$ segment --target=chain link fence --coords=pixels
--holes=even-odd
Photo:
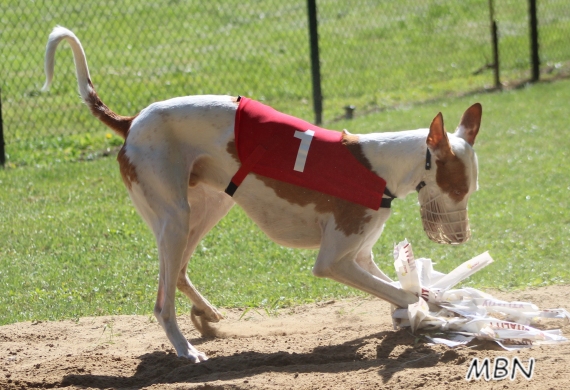
[[[279,110],[313,121],[312,83],[306,0],[232,0],[192,1],[176,0],[24,1],[0,0],[0,84],[6,149],[22,143],[34,147],[66,135],[100,131],[102,127],[82,105],[78,96],[71,51],[65,43],[57,51],[54,83],[49,93],[39,93],[44,80],[43,57],[48,34],[55,25],[63,25],[76,33],[85,49],[93,81],[103,101],[116,112],[125,115],[133,114],[154,101],[189,94],[239,94],[263,101]],[[416,102],[493,87],[493,54],[491,34],[490,5],[494,5],[494,18],[498,24],[501,82],[505,85],[530,79],[529,0],[425,0],[363,0],[357,1],[317,0],[321,75],[325,124],[345,115],[345,106],[355,106],[357,114],[405,103]],[[542,78],[567,75],[570,67],[570,3],[566,0],[537,0]]]

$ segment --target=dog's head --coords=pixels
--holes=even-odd
[[[444,128],[443,117],[440,112],[432,121],[426,141],[428,149],[426,160],[426,171],[422,182],[418,187],[418,197],[424,230],[430,239],[438,243],[453,244],[460,244],[466,242],[471,236],[467,211],[468,200],[470,195],[477,190],[477,182],[478,168],[477,159],[473,146],[480,127],[482,112],[481,104],[477,103],[466,110],[455,132],[448,136]]]

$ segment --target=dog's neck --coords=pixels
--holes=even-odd
[[[398,198],[403,198],[411,192],[415,191],[416,187],[422,180],[425,174],[426,142],[428,128],[408,131],[359,135],[359,142],[365,155],[371,163],[374,172],[386,180],[389,191]]]

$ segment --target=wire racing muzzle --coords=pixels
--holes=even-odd
[[[416,188],[420,205],[420,213],[424,230],[429,239],[437,243],[456,245],[463,243],[469,240],[471,236],[467,209],[450,211],[446,205],[444,195],[440,193],[433,195],[429,189],[423,189],[427,185],[423,180]],[[426,155],[425,170],[431,169],[431,154],[428,148]]]
[[[455,211],[447,211],[442,193],[432,198],[429,194],[429,191],[423,190],[418,192],[418,197],[420,204],[420,210],[423,227],[426,234],[430,240],[442,244],[448,244],[457,245],[465,242],[469,240],[471,236],[467,209]]]

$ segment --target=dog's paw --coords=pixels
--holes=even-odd
[[[198,350],[189,343],[187,343],[187,348],[185,348],[177,352],[178,357],[186,358],[194,363],[200,363],[200,362],[208,360],[208,358],[205,353],[202,352]]]
[[[201,319],[210,322],[216,323],[225,318],[219,313],[217,309],[209,305],[205,310],[198,309],[195,305],[192,305],[191,311],[191,315],[197,317],[201,317]]]
[[[203,337],[225,337],[225,333],[215,328],[211,324],[218,321],[224,317],[214,308],[210,307],[211,311],[206,311],[200,310],[193,306],[191,312],[191,320],[195,327],[200,333]]]

